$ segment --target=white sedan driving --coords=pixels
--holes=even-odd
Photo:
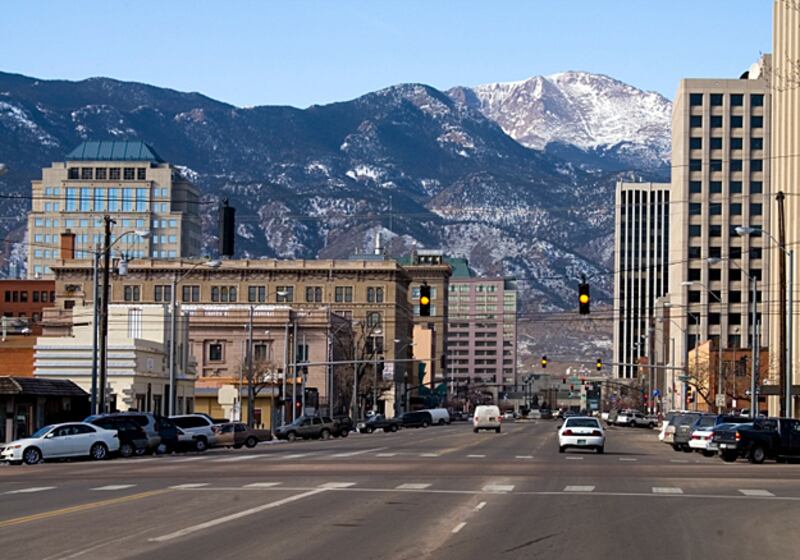
[[[605,436],[603,427],[598,419],[591,417],[571,417],[566,419],[558,432],[559,446],[559,452],[562,453],[569,448],[580,448],[593,449],[598,453],[604,453]]]
[[[110,453],[119,451],[119,440],[116,430],[107,430],[91,424],[80,422],[73,422],[46,426],[38,430],[28,438],[20,439],[6,444],[0,453],[0,461],[6,461],[12,464],[18,464],[23,462],[27,464],[35,464],[47,459],[73,457],[89,457],[96,460],[102,460],[108,458]]]

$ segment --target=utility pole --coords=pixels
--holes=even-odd
[[[248,363],[248,421],[247,423],[249,427],[254,427],[255,404],[254,401],[255,397],[254,384],[254,367],[253,344],[253,334],[254,306],[250,305],[249,310],[248,335],[247,351]]]
[[[98,373],[98,346],[99,342],[98,337],[99,326],[98,322],[100,298],[99,289],[99,268],[100,250],[96,245],[93,257],[93,287],[92,291],[93,297],[93,315],[92,324],[93,328],[92,339],[92,348],[93,346],[92,359],[91,388],[91,400],[90,411],[93,416],[98,413],[97,405]]]
[[[359,414],[358,397],[358,370],[359,366],[358,359],[358,350],[357,346],[358,344],[357,337],[354,336],[354,362],[353,385],[352,403],[353,415],[353,420],[355,423],[358,419]]]
[[[284,358],[281,395],[281,425],[286,424],[286,414],[285,407],[287,392],[287,378],[289,366],[288,361],[290,326],[288,320],[285,326],[284,351]],[[289,320],[291,320],[291,310],[289,316]]]
[[[109,215],[104,215],[103,273],[102,300],[100,322],[99,381],[98,394],[98,413],[106,413],[105,393],[107,370],[108,320],[110,271],[111,227],[114,222]]]
[[[758,371],[758,360],[760,351],[757,334],[756,293],[757,295],[757,279],[751,277],[752,292],[751,299],[751,372],[750,395],[750,417],[755,419],[758,406],[758,400],[756,394]]]
[[[293,326],[292,349],[293,362],[292,371],[293,378],[292,379],[292,421],[296,421],[296,398],[297,374],[298,370],[297,365],[298,360],[297,357],[297,321],[295,321]]]
[[[779,256],[779,315],[781,319],[779,329],[779,342],[780,354],[779,367],[780,399],[780,417],[787,417],[789,403],[786,397],[787,375],[788,366],[787,361],[787,325],[791,318],[787,316],[786,293],[786,257],[785,232],[784,193],[780,190],[776,196],[778,207],[778,243],[781,254]]]
[[[178,272],[176,271],[173,276],[170,294],[170,335],[169,358],[169,386],[168,415],[171,416],[175,414],[176,390],[176,369],[175,365],[176,343],[177,321],[176,315],[177,309],[176,296],[178,281]]]

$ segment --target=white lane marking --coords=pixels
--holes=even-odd
[[[119,484],[115,485],[110,485],[99,487],[91,488],[91,490],[96,491],[111,491],[122,490],[134,487],[134,484]]]
[[[149,539],[150,542],[163,542],[175,539],[225,523],[232,521],[271,509],[318,494],[325,492],[325,488],[319,488],[276,501],[228,515],[202,523],[187,527],[172,533]]]
[[[775,495],[767,490],[753,489],[740,489],[739,492],[746,496],[774,497]]]
[[[670,462],[672,463],[674,463],[685,464],[690,462],[687,460],[675,459],[671,459]]]
[[[211,484],[209,483],[184,483],[186,484],[182,484],[171,486],[169,487],[172,489],[185,489],[198,488],[208,486]]]
[[[254,483],[247,484],[242,487],[246,488],[268,488],[276,486],[283,484],[280,482],[258,482]]]
[[[422,453],[418,456],[423,457],[439,457],[440,455],[441,454],[433,453]]]
[[[5,492],[5,494],[17,494],[32,493],[50,490],[57,487],[48,486],[46,487],[36,487],[26,488],[15,490]]]
[[[510,492],[514,490],[514,485],[510,485],[490,484],[483,487],[483,492]]]
[[[463,528],[466,524],[466,522],[461,522],[452,529],[452,533],[454,534],[459,532],[459,531],[463,529]]]
[[[469,458],[484,458],[487,456],[483,454],[471,454],[466,456]]]
[[[206,459],[209,457],[196,456],[198,457],[193,457],[177,459],[176,459],[170,462],[174,463],[181,463],[195,461]]]
[[[652,492],[656,494],[683,494],[683,490],[681,488],[671,487],[652,487]]]
[[[355,482],[328,482],[330,483],[325,483],[319,486],[321,489],[327,489],[348,488],[355,485]]]
[[[428,488],[432,485],[428,483],[405,483],[397,486],[396,489],[401,490],[420,490]]]
[[[635,462],[639,460],[636,458],[619,458],[619,461],[624,462]]]
[[[397,455],[397,453],[378,453],[377,452],[376,457],[393,457]]]
[[[519,459],[531,459],[534,457],[531,455],[518,455],[514,458]]]
[[[570,460],[582,460],[585,458],[578,456],[566,456],[565,459]]]
[[[260,455],[241,455],[243,456],[229,457],[220,459],[216,459],[211,462],[220,463],[237,462],[251,460],[263,457]]]
[[[376,448],[370,449],[351,452],[341,453],[330,455],[333,457],[339,458],[356,456],[358,455],[380,451],[387,448],[385,447]]]
[[[294,454],[290,454],[283,457],[281,458],[286,459],[293,459],[305,457],[310,455],[313,453],[296,453]]]
[[[474,509],[475,511],[479,511],[485,507],[487,503],[487,502],[484,501],[477,504]]]
[[[564,487],[564,492],[592,492],[596,487],[592,485],[583,485],[585,486],[577,485],[572,485]]]

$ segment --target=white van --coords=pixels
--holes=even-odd
[[[498,406],[492,405],[482,405],[476,407],[473,418],[473,430],[476,434],[480,430],[484,429],[489,430],[494,430],[499,434],[501,430],[501,414]]]
[[[440,425],[451,424],[450,416],[448,410],[443,408],[437,408],[433,409],[428,409],[424,411],[430,413],[432,420],[432,425]]]

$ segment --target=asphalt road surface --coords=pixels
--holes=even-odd
[[[214,450],[204,453],[94,462],[80,461],[0,467],[0,549],[4,558],[67,559],[165,558],[374,559],[628,559],[677,559],[800,558],[800,544],[795,533],[800,507],[800,464],[729,464],[697,454],[677,453],[657,442],[655,430],[609,428],[605,455],[577,451],[558,454],[555,421],[505,424],[502,434],[472,432],[468,423],[324,441],[263,444],[252,450]]]

